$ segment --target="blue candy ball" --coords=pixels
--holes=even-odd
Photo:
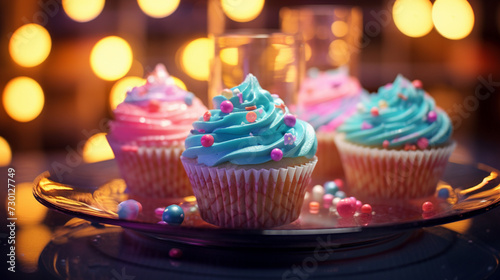
[[[335,197],[338,197],[342,199],[346,198],[346,196],[345,192],[341,191],[337,191],[335,194]]]
[[[449,198],[450,194],[448,189],[446,188],[442,188],[438,190],[438,192],[437,196],[442,199],[446,199]]]
[[[193,102],[194,94],[190,92],[188,92],[185,97],[185,100],[184,100],[186,104],[186,105],[191,106]]]
[[[329,181],[324,184],[324,185],[325,194],[329,194],[336,195],[334,194],[340,190],[334,181]]]
[[[142,206],[140,203],[135,200],[131,199],[119,203],[117,212],[119,219],[133,220],[137,218]]]
[[[165,208],[165,209],[162,216],[162,220],[166,222],[167,224],[172,225],[181,225],[184,219],[184,212],[182,208],[179,206],[174,204]]]

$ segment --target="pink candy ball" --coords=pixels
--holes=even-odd
[[[283,153],[281,149],[277,148],[276,148],[271,151],[271,155],[270,155],[272,159],[272,160],[276,161],[280,161],[283,157]]]
[[[208,134],[207,135],[203,135],[201,139],[201,145],[204,147],[209,147],[213,145],[214,143],[214,137],[212,135]]]
[[[221,112],[226,113],[230,113],[232,112],[234,107],[232,103],[230,101],[226,100],[221,103],[220,108]]]
[[[434,210],[434,206],[432,202],[428,201],[426,202],[424,202],[422,206],[422,210],[425,212],[430,212]]]
[[[340,200],[337,204],[337,211],[340,216],[344,218],[352,217],[355,214],[356,210],[356,206],[353,202],[351,198],[347,198]]]

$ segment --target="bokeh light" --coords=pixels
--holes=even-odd
[[[341,37],[346,36],[349,30],[348,25],[345,21],[337,20],[338,21],[334,21],[331,26],[331,30],[334,36],[339,37]]]
[[[349,47],[345,40],[342,39],[333,40],[329,47],[329,58],[332,65],[337,67],[348,63],[350,59],[350,54]]]
[[[134,76],[129,76],[121,79],[115,83],[111,89],[110,98],[110,104],[111,110],[114,110],[120,103],[124,101],[127,91],[128,91],[135,87],[140,86],[145,84],[146,80],[142,78]]]
[[[86,163],[90,163],[113,159],[114,155],[110,146],[106,138],[106,133],[97,133],[89,138],[85,144],[83,150],[83,158]]]
[[[12,157],[12,152],[9,143],[2,137],[0,137],[0,167],[9,165],[11,161]]]
[[[238,64],[238,49],[236,48],[226,48],[222,50],[221,49],[220,55],[221,61],[225,63],[226,64],[234,66]]]
[[[248,22],[253,20],[259,16],[264,6],[265,1],[263,0],[221,0],[222,8],[224,12],[231,20],[239,22]]]
[[[467,0],[436,0],[432,9],[432,19],[437,30],[441,35],[449,39],[457,40],[464,38],[470,34],[474,26],[475,19],[473,10]]]
[[[3,91],[3,105],[8,115],[13,119],[20,122],[28,122],[36,118],[41,112],[44,106],[44,94],[40,85],[34,80],[28,77],[20,76],[22,77],[17,77],[9,81]]]
[[[18,257],[20,262],[20,270],[25,272],[30,273],[37,271],[39,258],[41,253],[45,247],[51,239],[52,234],[49,228],[41,223],[36,225],[31,225],[19,228],[16,238],[16,257]],[[23,219],[18,219],[19,221]]]
[[[191,77],[197,80],[201,80],[205,81],[208,80],[210,64],[209,65],[210,60],[213,55],[214,49],[213,44],[211,40],[207,38],[199,38],[190,42],[182,49],[181,54],[181,66],[184,71]]]
[[[103,9],[105,4],[105,0],[62,0],[62,6],[65,12],[69,17],[75,21],[80,22],[87,22],[92,20],[99,16]]]
[[[312,55],[312,50],[309,44],[307,43],[305,43],[304,46],[304,52],[305,60],[308,61],[309,61]]]
[[[90,60],[91,68],[97,76],[105,80],[113,81],[122,78],[130,69],[132,64],[133,58],[132,50],[129,44],[122,38],[115,36],[109,36],[98,41],[91,51]]]
[[[9,42],[9,53],[14,61],[21,66],[26,67],[33,67],[42,63],[48,56],[50,52],[52,43],[51,42],[51,38],[49,32],[43,27],[37,24],[26,24],[17,29],[12,35]]]
[[[33,183],[29,182],[24,182],[16,185],[16,192],[15,215],[22,218],[19,218],[16,223],[20,225],[33,225],[41,223],[45,217],[48,209],[37,201],[34,197],[32,191],[33,187]],[[8,205],[6,202],[6,209],[8,212]]]
[[[177,8],[180,2],[180,0],[138,0],[138,4],[141,10],[147,15],[154,18],[163,18],[168,16],[174,12]]]
[[[392,12],[394,21],[397,28],[404,34],[410,37],[421,37],[429,33],[433,29],[432,14],[432,3],[428,0],[397,0],[394,4]]]
[[[176,85],[180,88],[184,90],[187,90],[187,87],[184,82],[180,79],[174,76],[171,76],[171,77],[173,80],[175,84]]]

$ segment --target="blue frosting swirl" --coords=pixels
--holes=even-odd
[[[345,133],[345,140],[350,142],[367,146],[385,146],[391,148],[399,148],[409,144],[413,145],[425,137],[430,147],[444,144],[448,142],[452,133],[452,126],[449,118],[444,111],[436,107],[434,99],[421,88],[416,86],[411,82],[399,74],[393,83],[379,88],[378,92],[362,98],[357,113],[349,118],[336,130]],[[389,142],[384,145],[385,139]]]
[[[256,78],[250,73],[243,83],[231,89],[233,96],[227,99],[224,95],[215,96],[213,100],[214,105],[217,109],[210,110],[211,116],[207,122],[202,117],[193,123],[194,128],[185,141],[185,150],[182,155],[188,158],[197,158],[198,163],[213,166],[228,162],[239,165],[261,164],[273,160],[270,153],[275,149],[281,149],[284,158],[303,157],[310,158],[314,157],[317,147],[317,142],[314,130],[308,123],[297,119],[294,125],[290,126],[288,109],[277,95],[272,95],[266,90],[262,89]],[[234,105],[231,113],[225,113],[221,111],[220,104],[228,99]],[[210,147],[203,147],[200,139],[207,134],[213,136],[214,142]],[[246,119],[249,112],[255,112],[256,120],[252,122]]]

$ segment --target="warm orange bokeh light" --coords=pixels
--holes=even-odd
[[[85,162],[90,163],[108,160],[114,158],[113,152],[106,138],[106,133],[97,133],[88,139],[84,146],[83,151],[83,158]]]
[[[105,4],[105,0],[62,0],[62,6],[66,14],[72,19],[78,22],[87,22],[92,20],[99,16],[103,9]]]
[[[221,0],[222,8],[224,12],[231,20],[239,22],[248,22],[253,20],[259,16],[264,6],[265,0],[247,0],[243,1],[225,0]]]
[[[397,0],[394,4],[392,13],[395,25],[404,35],[411,37],[421,37],[429,33],[433,29],[432,14],[432,3],[428,0]]]
[[[2,137],[0,137],[0,167],[9,165],[11,161],[12,157],[12,152],[9,143]]]
[[[96,44],[91,51],[90,60],[91,67],[95,74],[102,79],[112,81],[122,78],[131,69],[133,58],[132,50],[128,42],[121,38],[116,36],[109,36],[102,39],[98,42]]]
[[[14,61],[21,66],[26,67],[33,67],[42,63],[48,56],[50,52],[52,44],[49,32],[43,27],[37,24],[26,24],[17,29],[12,35],[9,42],[9,53]]]
[[[210,63],[211,56],[213,58],[214,48],[213,44],[211,39],[205,38],[198,38],[188,43],[181,51],[181,66],[184,71],[191,77],[197,80],[208,80]]]
[[[21,76],[13,79],[8,82],[3,92],[3,105],[8,115],[15,120],[21,122],[28,122],[39,116],[44,106],[44,94],[40,85],[34,80],[28,77]]]
[[[467,0],[436,0],[432,9],[432,19],[437,30],[441,35],[448,39],[457,40],[467,37],[471,32],[474,26],[475,19],[473,10]]]
[[[168,16],[175,12],[178,7],[180,0],[167,0],[169,1],[161,0],[137,0],[138,4],[141,10],[147,15],[154,18],[163,18]]]

